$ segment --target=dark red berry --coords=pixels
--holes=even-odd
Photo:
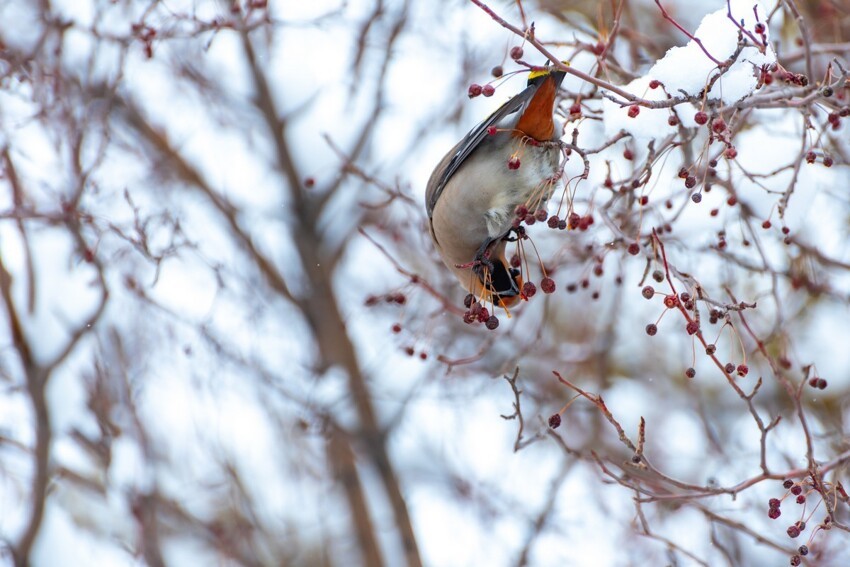
[[[623,155],[624,159],[629,160],[633,160],[634,158],[634,154],[631,149],[627,148],[623,151]]]
[[[685,167],[681,167],[678,173],[678,177],[683,179],[687,178],[689,174],[687,169]]]
[[[826,167],[830,167],[833,165],[834,161],[832,157],[830,156],[825,156],[823,159],[823,165]]]
[[[491,330],[495,330],[499,325],[499,321],[497,317],[495,315],[491,315],[486,321],[485,325],[487,329]]]
[[[757,22],[754,27],[754,31],[758,34],[764,34],[765,30],[765,24],[762,22]]]
[[[483,89],[481,85],[474,83],[469,86],[468,91],[468,98],[474,98],[482,94]]]
[[[495,93],[495,89],[491,84],[487,84],[482,87],[482,91],[481,94],[486,97],[490,97]]]
[[[551,294],[555,291],[556,287],[554,280],[550,277],[547,276],[542,279],[540,283],[540,287],[543,292],[547,294]]]
[[[655,89],[659,87],[661,83],[658,80],[654,79],[649,82],[649,88],[651,89]]]
[[[734,159],[736,158],[738,153],[735,147],[733,146],[728,146],[724,152],[724,156],[728,159]]]
[[[516,60],[520,59],[523,55],[523,51],[522,47],[518,46],[514,46],[510,51],[510,57],[515,60]]]
[[[397,323],[392,325],[391,329],[393,333],[400,333],[402,329],[401,325]]]
[[[550,416],[548,420],[548,424],[550,428],[554,429],[558,428],[561,424],[561,415],[557,413]]]
[[[694,378],[696,373],[694,368],[690,367],[685,372],[686,377],[690,379]]]
[[[520,167],[521,163],[519,157],[514,155],[510,157],[507,163],[509,169],[514,170],[518,169]]]
[[[793,567],[799,567],[801,564],[801,560],[800,556],[796,555],[793,555],[790,560],[790,565]]]
[[[652,336],[656,335],[657,333],[657,326],[654,324],[648,324],[645,329],[647,335]]]
[[[786,489],[791,489],[793,485],[794,487],[794,483],[792,480],[788,479],[783,482],[783,487]]]
[[[544,209],[538,209],[534,214],[537,221],[542,222],[546,221],[548,217],[548,212]]]
[[[738,376],[743,377],[747,375],[749,370],[747,365],[743,364],[739,364],[736,369]]]
[[[787,535],[791,538],[795,538],[799,536],[801,532],[800,533],[800,529],[795,525],[791,525],[787,530]]]
[[[680,123],[679,122],[678,118],[674,115],[670,115],[667,121],[669,126],[676,126]]]
[[[762,224],[762,228],[767,229],[771,228],[772,224],[770,220],[765,220]]]
[[[780,508],[776,507],[771,507],[768,512],[768,516],[772,519],[776,519],[781,516],[781,512]]]
[[[664,273],[660,270],[654,270],[652,274],[652,277],[656,282],[660,283],[664,281]]]
[[[802,545],[798,548],[798,552],[803,556],[808,555],[809,551],[808,547],[806,545]]]
[[[640,251],[640,247],[637,243],[633,242],[634,243],[629,244],[627,250],[630,255],[638,255]]]
[[[668,309],[676,307],[678,304],[678,298],[675,294],[671,294],[664,297],[664,304]]]
[[[716,133],[721,133],[726,130],[727,126],[725,122],[722,118],[716,118],[712,123],[712,130]]]
[[[706,346],[706,354],[710,356],[711,355],[713,355],[716,351],[716,345],[714,344],[710,344]]]
[[[535,284],[531,282],[526,282],[523,284],[522,291],[523,295],[527,298],[529,298],[535,295],[537,290]]]
[[[701,111],[698,111],[694,116],[694,121],[699,125],[703,125],[707,123],[708,121],[708,116],[705,112]]]
[[[802,492],[802,487],[799,485],[792,485],[790,488],[790,492],[795,495],[800,495]]]
[[[695,194],[691,195],[691,200],[695,203],[697,204],[701,202],[702,198],[702,197],[701,193],[693,193]]]
[[[797,504],[804,504],[806,500],[806,496],[801,494],[802,495],[797,496],[796,499]]]
[[[655,292],[653,287],[646,285],[642,290],[642,296],[646,299],[652,299],[654,295]]]
[[[697,333],[699,330],[699,325],[694,321],[689,321],[686,326],[686,330],[689,335],[693,335]]]
[[[827,386],[827,382],[824,378],[819,378],[817,382],[817,388],[822,390],[826,388]]]
[[[552,215],[554,216],[549,217],[547,223],[548,227],[552,229],[557,229],[559,225],[560,221],[560,220],[557,215]]]
[[[470,293],[465,296],[463,303],[466,308],[470,308],[473,303],[475,302],[476,298],[474,294]]]
[[[696,184],[696,179],[693,175],[688,175],[685,179],[685,184],[686,188],[693,188]]]
[[[640,112],[640,108],[637,106],[630,106],[628,112],[628,116],[631,118],[635,118]]]
[[[492,68],[491,72],[492,76],[498,78],[502,76],[503,74],[503,68],[501,65],[497,65]]]
[[[518,205],[515,209],[514,211],[515,215],[519,218],[523,218],[527,216],[528,214],[528,208],[523,205]]]

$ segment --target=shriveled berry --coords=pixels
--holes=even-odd
[[[792,485],[790,488],[790,492],[794,495],[798,495],[802,493],[802,487],[799,485]]]
[[[548,212],[544,209],[538,209],[534,214],[537,221],[542,222],[546,221],[548,217]]]
[[[705,112],[701,111],[698,111],[694,116],[694,121],[699,125],[703,125],[707,123],[708,121],[708,116]]]
[[[519,218],[525,218],[528,214],[528,210],[526,206],[522,205],[518,205],[514,210],[515,215]]]
[[[694,321],[689,321],[686,326],[686,330],[689,335],[693,335],[697,333],[699,330],[699,325]]]
[[[687,178],[689,174],[688,170],[684,167],[681,167],[677,174],[679,178],[683,179]]]
[[[470,293],[465,296],[463,303],[466,308],[470,308],[473,303],[475,302],[476,298],[474,294]]]
[[[808,547],[806,545],[802,545],[798,548],[798,553],[799,551],[800,555],[804,556],[808,555],[809,551]]]
[[[738,154],[737,150],[733,145],[732,147],[731,145],[726,148],[724,152],[724,156],[728,159],[734,159],[736,158]]]
[[[642,296],[646,299],[652,299],[655,293],[655,291],[653,287],[648,285],[642,288]]]
[[[693,367],[689,367],[685,372],[685,376],[690,379],[694,378],[696,373],[694,368]]]
[[[557,413],[550,416],[548,420],[548,424],[551,429],[557,429],[561,424],[561,415]]]
[[[786,489],[791,489],[793,485],[794,487],[794,483],[792,480],[788,479],[783,482],[783,487]]]
[[[647,335],[652,336],[656,335],[657,333],[657,326],[654,324],[648,324],[645,329]]]
[[[540,283],[540,287],[543,292],[547,294],[551,294],[555,291],[556,287],[554,280],[550,277],[547,276],[542,279]]]
[[[511,48],[510,53],[510,57],[515,60],[516,60],[520,59],[523,55],[523,51],[522,47],[518,46],[515,46]]]
[[[696,184],[696,179],[693,175],[688,175],[685,179],[685,184],[686,188],[693,188]]]
[[[537,290],[535,284],[531,282],[526,282],[523,284],[522,291],[523,295],[527,298],[529,298],[535,295]]]
[[[787,531],[787,535],[791,538],[795,538],[799,536],[801,532],[800,533],[800,529],[795,525],[793,525],[788,527]]]
[[[735,366],[734,364],[730,362],[725,365],[724,369],[727,374],[732,374],[735,370]]]
[[[736,369],[738,376],[743,377],[747,375],[749,370],[747,365],[743,364],[739,364]]]
[[[710,344],[706,346],[706,354],[710,356],[716,353],[716,345],[714,344]]]
[[[554,216],[549,217],[547,223],[548,227],[552,229],[557,229],[559,225],[560,221],[560,220],[557,215],[552,215]]]
[[[802,561],[799,555],[793,555],[790,560],[790,565],[793,567],[797,567],[801,565],[801,561]]]
[[[768,512],[768,516],[772,519],[776,519],[781,516],[781,512],[780,508],[776,507],[777,508],[770,508]]]
[[[486,321],[485,325],[487,329],[491,330],[495,330],[499,325],[499,321],[497,317],[495,315],[491,315]]]

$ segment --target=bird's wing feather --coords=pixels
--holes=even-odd
[[[444,168],[437,167],[443,171],[438,178],[432,178],[429,182],[427,190],[427,211],[430,219],[437,202],[445,186],[451,177],[488,134],[487,132],[490,127],[495,125],[505,117],[520,110],[532,97],[538,86],[530,84],[527,88],[507,101],[486,119],[474,128],[453,148],[454,154],[450,152],[443,160],[450,159]]]

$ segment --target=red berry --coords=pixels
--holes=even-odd
[[[469,86],[468,91],[468,97],[473,98],[478,96],[482,94],[482,89],[481,85],[473,83]]]
[[[669,126],[676,126],[680,123],[679,122],[678,118],[674,115],[670,115],[667,121]]]
[[[514,170],[518,169],[520,167],[521,163],[519,157],[514,155],[510,157],[507,163],[509,169]]]
[[[710,356],[711,355],[713,355],[716,351],[716,345],[714,344],[710,344],[706,346],[706,354]]]
[[[796,500],[797,504],[804,504],[806,500],[806,496],[801,494],[797,496]]]
[[[689,335],[693,335],[697,333],[699,330],[699,325],[694,321],[689,321],[686,326],[686,330]]]
[[[550,428],[554,429],[558,428],[561,424],[561,415],[557,413],[550,416],[548,420],[548,424]]]
[[[546,221],[548,217],[548,212],[544,209],[537,209],[539,210],[535,211],[534,215],[537,221],[542,222]]]
[[[627,148],[626,148],[623,153],[623,157],[627,160],[633,160],[634,158],[634,154],[631,149]]]
[[[747,375],[749,370],[747,365],[743,364],[739,364],[736,369],[738,376],[743,377]]]
[[[754,27],[754,31],[758,34],[763,34],[765,31],[765,24],[761,22],[757,22]]]
[[[627,250],[630,255],[638,255],[640,251],[640,247],[637,243],[633,242],[634,243],[629,244]]]
[[[542,279],[540,283],[540,287],[543,292],[547,294],[551,294],[555,291],[556,287],[555,283],[553,279],[547,276]]]
[[[816,155],[814,151],[808,151],[805,156],[805,159],[807,163],[811,164],[815,162],[816,160]]]
[[[686,377],[689,378],[694,378],[696,373],[694,368],[690,367],[685,372]]]
[[[486,97],[490,97],[494,94],[495,90],[495,89],[491,84],[487,84],[483,86],[481,94]]]
[[[493,67],[491,71],[492,76],[498,78],[502,76],[503,74],[503,70],[502,66],[498,65],[494,67]]]
[[[694,118],[694,121],[699,125],[703,125],[707,123],[708,121],[708,116],[705,112],[701,111],[699,111],[695,114]]]
[[[771,507],[768,512],[768,516],[772,519],[777,519],[781,514],[781,510],[777,507]]]
[[[488,330],[494,330],[499,326],[499,322],[498,318],[494,315],[492,315],[486,320],[485,325]]]
[[[767,229],[771,228],[772,224],[770,220],[765,220],[762,224],[762,228]]]
[[[400,333],[402,329],[401,325],[397,323],[395,324],[393,324],[392,329],[391,327],[393,333]]]
[[[653,298],[655,293],[655,291],[653,287],[648,285],[643,288],[641,293],[644,298],[648,300]]]
[[[834,161],[832,157],[830,156],[825,156],[823,159],[823,165],[826,167],[830,167],[833,165]]]
[[[569,109],[569,114],[572,115],[580,115],[582,111],[581,106],[580,104],[576,102],[571,105]]]
[[[791,538],[796,538],[801,534],[800,529],[795,525],[791,525],[787,530],[787,535]]]
[[[526,206],[522,205],[517,205],[514,211],[515,215],[519,218],[525,218],[528,214],[528,210]]]
[[[788,479],[784,481],[783,486],[786,489],[791,489],[793,485],[794,487],[794,483],[792,480]],[[777,498],[777,502],[779,502],[778,500]]]
[[[686,188],[693,188],[696,184],[696,179],[693,175],[688,175],[685,179],[685,184]]]
[[[548,227],[552,229],[557,229],[559,226],[560,220],[558,216],[554,215],[550,217],[549,218],[547,222]]]
[[[637,106],[630,106],[628,111],[628,115],[630,118],[634,118],[639,115],[640,110],[641,109]]]
[[[312,188],[315,184],[315,179],[312,177],[306,177],[304,181],[304,186],[307,188]]]
[[[737,151],[735,147],[733,146],[728,146],[724,152],[724,156],[728,159],[735,159],[737,156]]]
[[[798,549],[799,554],[804,556],[807,555],[809,552],[809,550],[807,546],[805,545],[801,545]]]
[[[779,508],[781,504],[780,500],[776,498],[771,498],[768,503],[770,508]]]
[[[712,123],[712,130],[716,133],[721,133],[726,130],[727,126],[725,122],[722,118],[716,118]]]
[[[516,60],[520,59],[523,55],[523,51],[522,47],[518,46],[514,46],[510,51],[510,57],[515,60]]]
[[[655,79],[654,79],[649,82],[649,88],[651,89],[655,89],[659,87],[661,82]]]
[[[648,324],[645,329],[647,335],[652,336],[656,335],[657,333],[657,326],[654,324]]]
[[[664,304],[668,309],[675,307],[678,303],[678,298],[675,294],[671,294],[664,297]]]
[[[487,130],[488,135],[492,136],[496,135],[497,131],[498,131],[496,127],[494,126],[490,126]]]
[[[529,298],[535,295],[537,290],[535,284],[531,282],[526,282],[523,284],[522,291],[523,295],[527,298]]]

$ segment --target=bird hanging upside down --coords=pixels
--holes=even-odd
[[[512,239],[517,207],[525,207],[531,211],[544,207],[559,177],[560,143],[553,116],[556,93],[566,73],[546,67],[530,72],[526,89],[510,99],[483,122],[470,131],[440,162],[430,177],[426,192],[426,206],[429,218],[431,235],[443,261],[467,290],[482,301],[497,306],[508,307],[519,301],[522,283],[519,270],[510,266],[505,256],[506,243]]]

